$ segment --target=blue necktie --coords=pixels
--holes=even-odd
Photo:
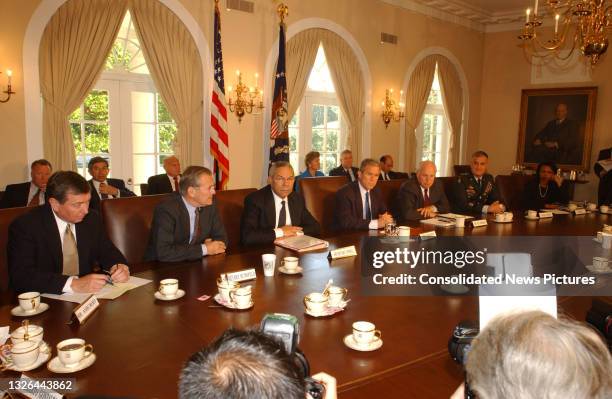
[[[365,195],[365,203],[366,211],[365,209],[366,219],[368,221],[370,221],[372,218],[370,207],[369,194],[369,192],[366,192]]]

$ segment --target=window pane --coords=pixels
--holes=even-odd
[[[166,106],[162,100],[160,95],[158,94],[157,93],[158,114],[158,122],[174,122],[171,115]]]
[[[70,126],[73,142],[75,147],[75,151],[78,155],[79,154],[83,151],[82,147],[81,134],[81,128],[79,123],[71,123]]]
[[[315,151],[323,151],[324,131],[323,129],[313,129],[312,134],[312,150]]]
[[[69,116],[69,120],[72,121],[80,121],[82,118],[82,110],[80,106]]]
[[[340,110],[338,106],[329,106],[327,109],[327,127],[330,128],[337,128],[341,127],[339,125],[340,121],[339,120]]]
[[[109,153],[109,126],[105,124],[96,125],[92,124],[85,124],[85,151],[89,153]]]
[[[85,176],[86,171],[87,163],[84,156],[81,155],[76,157],[77,171],[80,174],[84,176]]]
[[[290,162],[294,170],[294,172],[299,173],[300,169],[299,155],[297,152],[293,153],[294,152],[290,153]]]
[[[132,108],[132,122],[144,122],[155,123],[155,93],[147,92],[131,92]]]
[[[108,121],[108,92],[105,91],[93,90],[86,98],[84,102],[84,119],[90,121]]]
[[[149,176],[155,175],[156,170],[155,166],[157,161],[157,156],[153,155],[134,155],[133,160],[134,180],[134,184],[146,183]]]
[[[327,133],[327,138],[325,146],[325,151],[333,152],[337,152],[338,150],[338,141],[339,131],[335,130],[328,130]]]
[[[336,155],[334,154],[325,154],[323,157],[322,161],[321,168],[326,175],[328,175],[330,170],[335,167],[337,166],[337,162]]]
[[[331,92],[335,92],[333,83],[322,46],[320,44],[315,61],[308,80],[308,89],[314,91]]]
[[[299,107],[295,114],[292,118],[289,124],[289,127],[295,127],[299,126]]]
[[[298,129],[296,128],[290,127],[289,130],[290,151],[291,152],[295,152],[297,151],[298,133]]]
[[[324,105],[313,104],[312,109],[312,114],[311,118],[312,122],[312,127],[315,128],[320,128],[324,127],[324,109],[325,109]]]
[[[134,123],[132,126],[132,144],[134,153],[155,153],[155,126],[147,124],[138,124]]]
[[[175,124],[170,125],[159,125],[159,152],[164,153],[174,153],[173,145],[175,138],[177,129]]]

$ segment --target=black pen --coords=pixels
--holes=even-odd
[[[107,275],[107,278],[106,283],[111,285],[114,286],[114,284],[111,277],[111,273],[110,272],[103,269],[101,270],[103,274]]]

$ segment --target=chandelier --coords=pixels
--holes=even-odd
[[[389,123],[392,121],[399,122],[401,118],[405,118],[404,105],[402,102],[399,103],[392,98],[393,93],[393,89],[386,89],[385,99],[382,103],[382,111],[381,115],[386,128],[388,128]],[[400,91],[400,102],[404,92]]]
[[[227,103],[231,112],[237,116],[239,124],[246,113],[254,115],[258,115],[264,107],[263,104],[263,91],[257,87],[258,75],[256,72],[255,77],[255,87],[249,87],[242,82],[242,75],[240,71],[236,71],[238,81],[234,90],[231,86],[228,89]]]
[[[612,0],[543,0],[551,13],[546,13],[552,20],[554,24],[554,36],[545,42],[539,38],[540,29],[546,16],[540,13],[538,7],[538,0],[535,0],[533,12],[530,8],[526,10],[526,19],[522,33],[519,37],[523,42],[523,49],[535,57],[543,57],[554,56],[563,60],[568,60],[576,48],[580,49],[581,53],[590,60],[591,65],[595,65],[608,48],[609,41],[608,36],[612,28]],[[559,53],[564,50],[568,50],[567,56]],[[543,50],[545,54],[538,54]]]

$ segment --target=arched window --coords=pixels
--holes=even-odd
[[[320,45],[308,81],[306,92],[298,110],[289,124],[290,150],[290,161],[296,173],[305,169],[304,156],[310,151],[318,151],[321,155],[321,171],[327,175],[331,169],[339,165],[339,155],[342,150],[341,146],[345,141],[345,133],[343,129],[341,112],[332,80],[322,45]]]
[[[70,115],[70,123],[76,154],[78,172],[88,179],[87,163],[93,156],[103,156],[109,160],[112,174],[126,179],[126,183],[131,184],[139,192],[139,184],[146,182],[149,176],[163,172],[162,165],[164,158],[173,154],[173,147],[176,131],[176,125],[156,89],[149,73],[129,11],[124,18],[117,37],[106,62],[105,69],[100,78],[81,106]]]

